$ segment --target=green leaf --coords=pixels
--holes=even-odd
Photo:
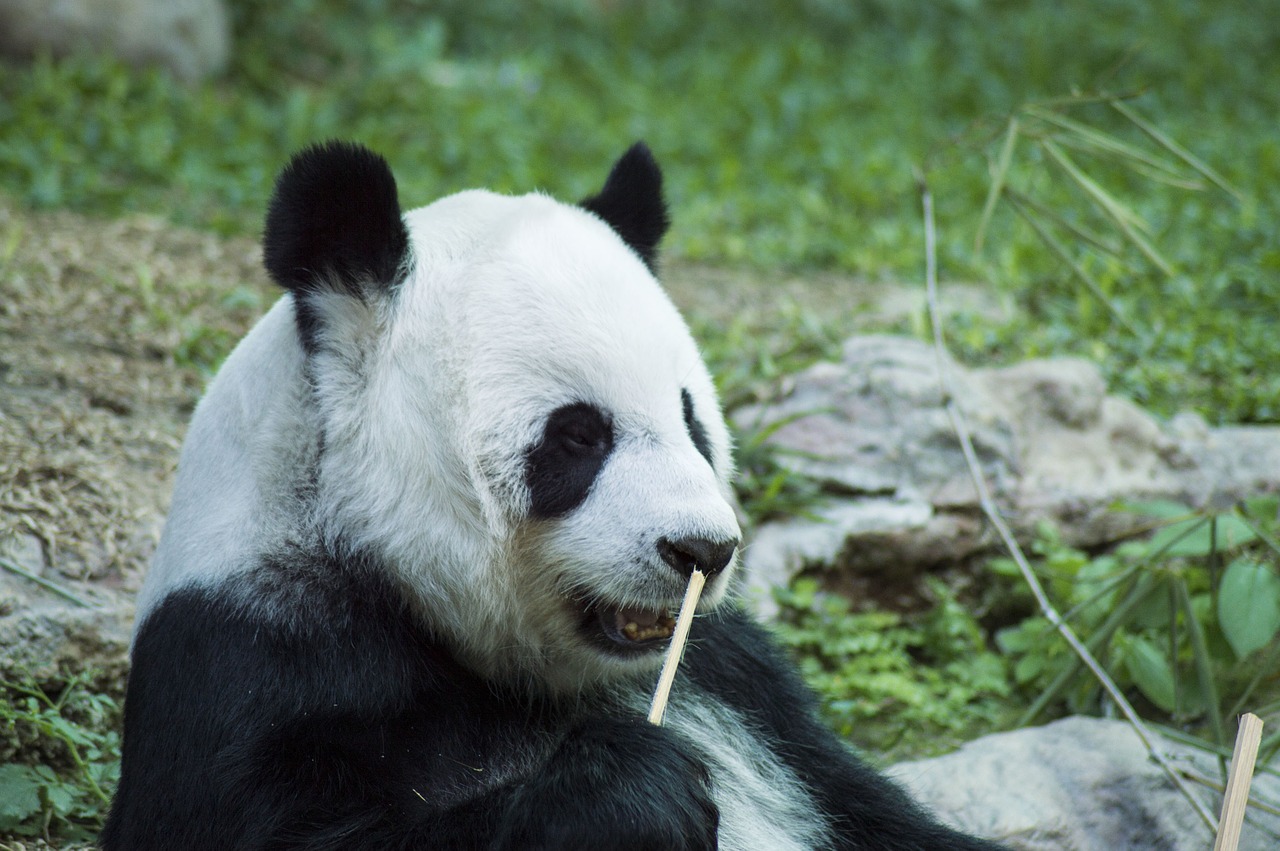
[[[975,254],[981,254],[987,229],[996,205],[1004,190],[1011,162],[1012,155],[1019,132],[1017,116],[1009,118],[1005,139],[995,165],[988,195],[981,214],[975,239],[974,250]]]
[[[1211,538],[1208,519],[1200,517],[1172,523],[1159,529],[1152,537],[1149,544],[1149,551],[1153,556],[1160,555],[1168,557],[1194,557],[1207,555],[1211,550]]]
[[[1253,517],[1272,522],[1280,515],[1280,496],[1270,495],[1250,498],[1243,503],[1246,513]]]
[[[1172,669],[1165,655],[1151,642],[1144,638],[1134,637],[1129,643],[1125,659],[1127,668],[1134,682],[1146,697],[1166,712],[1173,712],[1175,708],[1175,681]]]
[[[1242,658],[1272,641],[1280,630],[1280,579],[1266,565],[1241,557],[1230,564],[1222,576],[1218,599],[1218,619],[1222,632],[1238,657]]]
[[[17,764],[0,765],[0,832],[13,830],[24,821],[40,812],[42,807],[39,792],[43,782],[35,770],[29,766]]]
[[[1257,539],[1257,534],[1236,514],[1224,514],[1215,518],[1199,517],[1173,523],[1158,530],[1150,541],[1149,552],[1169,557],[1204,557],[1215,551],[1222,552],[1234,550]]]

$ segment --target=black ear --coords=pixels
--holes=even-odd
[[[642,142],[637,142],[616,162],[600,192],[581,201],[580,206],[595,214],[608,223],[639,256],[651,270],[655,270],[657,247],[670,224],[662,190],[662,177],[660,169],[648,147]]]
[[[318,290],[339,288],[363,300],[372,290],[393,288],[408,259],[409,243],[399,204],[395,181],[386,160],[361,145],[332,141],[306,148],[294,156],[279,175],[267,213],[264,236],[264,265],[275,282],[301,296]]]

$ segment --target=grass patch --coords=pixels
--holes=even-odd
[[[39,837],[64,843],[93,842],[102,826],[110,798],[120,775],[120,707],[114,698],[96,690],[90,675],[80,675],[48,687],[32,683],[0,683],[0,748],[9,755],[20,751],[23,760],[0,764],[0,836]]]
[[[854,611],[845,597],[820,591],[814,579],[799,579],[788,589],[776,592],[783,613],[774,628],[780,640],[796,654],[804,677],[821,696],[824,715],[832,727],[855,743],[882,753],[887,760],[930,755],[949,750],[964,740],[1007,727],[1016,713],[1009,663],[989,648],[982,627],[941,581],[929,582],[929,589],[936,602],[928,611],[909,616],[881,610]]]
[[[1016,295],[1027,316],[1005,326],[981,320],[962,334],[963,352],[982,359],[1077,353],[1101,361],[1119,388],[1163,413],[1193,406],[1213,421],[1274,421],[1280,417],[1280,339],[1269,331],[1280,257],[1272,223],[1280,219],[1280,151],[1271,120],[1280,109],[1279,21],[1261,0],[1247,0],[1227,10],[1204,0],[1132,5],[1090,1],[1065,8],[985,2],[835,4],[827,2],[591,3],[542,0],[513,15],[505,4],[379,0],[236,0],[236,63],[224,79],[188,89],[159,72],[134,73],[102,58],[11,68],[0,79],[0,187],[25,203],[113,214],[126,210],[162,211],[179,222],[231,233],[257,233],[273,175],[291,151],[311,141],[338,136],[364,141],[388,155],[412,204],[476,184],[514,192],[538,186],[570,198],[589,192],[627,142],[644,136],[667,165],[677,222],[670,248],[683,259],[766,268],[827,268],[873,277],[918,277],[922,254],[912,167],[928,163],[939,203],[944,268],[953,276],[982,277]],[[1150,239],[1179,270],[1174,277],[1113,273],[1115,301],[1141,322],[1145,335],[1136,339],[1088,299],[1028,226],[1009,211],[996,211],[982,260],[970,251],[989,183],[984,157],[1010,113],[1026,102],[1063,94],[1074,87],[1147,92],[1134,106],[1242,190],[1245,202],[1136,182],[1113,164],[1090,163],[1091,173],[1151,223]],[[1119,115],[1084,116],[1129,141],[1142,136]],[[1045,185],[1040,199],[1052,207],[1078,203],[1064,186]]]

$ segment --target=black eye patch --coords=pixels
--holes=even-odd
[[[682,389],[681,394],[684,421],[690,437],[699,453],[714,467],[710,444],[705,430],[702,424],[696,417],[691,395],[687,389]]]
[[[558,408],[548,416],[540,441],[526,451],[525,478],[531,500],[531,515],[540,518],[554,518],[567,514],[583,502],[613,448],[614,436],[610,416],[595,406],[582,401]]]

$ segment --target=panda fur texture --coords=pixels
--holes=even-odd
[[[994,845],[950,831],[856,759],[816,719],[813,700],[781,653],[732,600],[740,531],[730,502],[731,443],[710,378],[686,326],[654,277],[656,248],[668,225],[659,168],[639,143],[617,162],[600,192],[575,206],[536,193],[517,198],[470,190],[402,215],[389,166],[362,146],[331,142],[300,152],[279,176],[265,226],[265,267],[287,292],[233,351],[196,410],[181,456],[170,515],[140,597],[126,704],[122,777],[100,845],[107,851],[130,849],[905,849],[993,849]],[[663,728],[644,720],[670,621],[695,566],[710,576]]]

